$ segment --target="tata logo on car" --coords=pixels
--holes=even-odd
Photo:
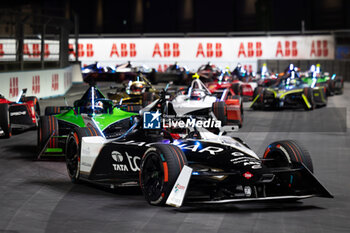
[[[161,120],[160,118],[161,114],[157,109],[157,112],[144,112],[144,116],[143,114],[144,119],[143,128],[146,129],[160,129],[161,127]]]
[[[111,155],[113,159],[117,162],[123,162],[123,157],[121,153],[117,151],[112,151]]]

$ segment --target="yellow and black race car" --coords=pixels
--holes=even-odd
[[[316,107],[323,106],[327,105],[327,99],[326,88],[322,86],[310,86],[305,84],[302,80],[295,72],[291,72],[289,76],[281,77],[277,82],[277,83],[269,87],[258,87],[254,90],[253,99],[252,103],[250,107],[254,109],[269,109],[292,108],[303,108],[306,110],[312,110]]]
[[[107,93],[108,98],[112,100],[115,104],[120,105],[129,106],[137,108],[136,106],[140,106],[142,107],[146,106],[158,98],[159,98],[159,94],[157,90],[152,86],[148,79],[141,74],[140,74],[132,80],[127,81],[123,83],[123,87],[119,88],[116,88],[116,91]]]

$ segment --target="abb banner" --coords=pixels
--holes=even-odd
[[[41,56],[41,40],[37,39],[25,39],[23,46],[23,60],[34,60],[39,61]],[[14,61],[16,58],[16,39],[0,39],[0,61]],[[59,41],[51,40],[45,40],[44,49],[44,60],[59,60]]]
[[[65,94],[67,90],[71,87],[72,83],[72,69],[73,68],[69,67],[64,69],[59,69],[47,70],[43,71],[39,70],[35,71],[17,72],[0,73],[0,78],[1,82],[0,89],[0,93],[10,100],[14,101],[19,97],[20,93],[23,88],[27,88],[27,96],[37,96],[38,98],[42,98],[56,96]]]
[[[232,70],[239,63],[247,67],[248,70],[256,71],[257,59],[334,59],[335,55],[335,45],[333,36],[316,35],[314,36],[272,36],[268,37],[202,38],[119,38],[115,39],[111,38],[86,38],[80,39],[78,44],[79,48],[78,56],[83,65],[87,65],[97,61],[104,65],[115,65],[129,61],[133,62],[133,65],[146,65],[161,70],[166,69],[168,65],[177,61],[180,65],[184,65],[193,70],[196,70],[201,65],[210,61],[214,64],[223,67],[229,66]],[[23,50],[25,60],[40,60],[41,50],[40,40],[30,39],[25,39]],[[15,60],[16,48],[16,41],[12,39],[0,39],[0,60]],[[44,56],[45,60],[58,60],[59,41],[46,40],[44,47]],[[70,39],[69,44],[70,52],[70,59],[75,60],[76,53],[74,39]]]
[[[272,36],[270,37],[248,37],[226,38],[142,38],[108,39],[103,38],[93,39],[85,38],[79,40],[79,58],[83,65],[87,65],[97,61],[104,65],[114,65],[130,61],[135,65],[146,65],[163,71],[170,64],[177,62],[195,71],[201,65],[210,61],[212,63],[223,67],[228,66],[232,69],[239,63],[246,66],[250,70],[256,71],[257,59],[334,59],[334,36]],[[75,42],[73,38],[70,41],[70,59],[75,59]]]

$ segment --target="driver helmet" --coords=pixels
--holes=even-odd
[[[194,89],[191,94],[190,99],[193,100],[200,100],[205,97],[205,94],[203,90],[198,89]]]
[[[103,113],[103,110],[104,106],[102,101],[96,101],[95,104],[94,109],[94,113]]]
[[[95,104],[95,108],[103,108],[103,102],[101,101],[97,101]]]
[[[132,82],[127,88],[126,90],[128,94],[140,95],[141,94],[145,91],[145,86],[143,82]]]

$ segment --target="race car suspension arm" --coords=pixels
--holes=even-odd
[[[48,146],[49,142],[55,133],[55,130],[53,130],[53,131],[49,137],[46,141],[44,145],[44,146],[40,152],[37,157],[37,159],[40,159],[42,154],[45,152]]]

